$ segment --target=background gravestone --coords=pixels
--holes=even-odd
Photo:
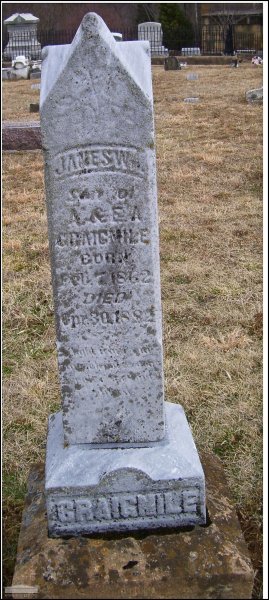
[[[188,73],[187,76],[187,80],[191,80],[190,81],[194,80],[198,80],[198,74],[194,73]]]
[[[101,18],[91,13],[84,18],[71,46],[45,48],[43,57],[40,102],[52,275],[55,309],[58,356],[63,412],[50,417],[47,444],[46,487],[49,533],[55,536],[113,530],[140,529],[205,522],[205,486],[203,470],[182,407],[164,402],[157,202],[150,50],[148,42],[116,42]]]
[[[263,87],[260,88],[254,89],[253,89],[246,92],[246,101],[250,103],[254,103],[261,104],[263,103]]]
[[[198,47],[182,47],[181,52],[182,55],[187,56],[196,56],[201,54],[200,48]]]
[[[19,55],[24,55],[30,59],[39,59],[41,55],[41,46],[37,39],[37,25],[40,19],[29,13],[15,13],[5,20],[4,23],[7,27],[9,38],[8,43],[4,50],[4,57],[8,59],[14,59]]]
[[[169,51],[163,46],[163,33],[161,23],[153,22],[146,22],[138,24],[138,40],[147,40],[150,44],[151,54],[165,54]]]
[[[181,68],[179,60],[175,56],[171,56],[166,58],[165,57],[164,65],[164,69],[167,70],[180,70]]]

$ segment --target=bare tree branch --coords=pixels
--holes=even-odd
[[[216,23],[224,28],[228,28],[229,26],[234,25],[238,23],[245,18],[246,14],[238,14],[238,11],[235,10],[231,4],[223,3],[218,3],[218,7],[217,10],[215,2],[211,9],[210,7],[209,13],[211,17]]]
[[[142,3],[142,6],[149,21],[154,21],[158,18],[159,10],[159,4],[157,3]]]

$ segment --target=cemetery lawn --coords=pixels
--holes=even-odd
[[[166,399],[183,405],[192,428],[198,449],[214,453],[221,459],[249,547],[257,577],[253,598],[261,597],[262,439],[262,122],[263,107],[245,103],[245,91],[262,85],[262,69],[243,62],[237,70],[226,66],[192,67],[179,71],[164,71],[163,67],[153,67],[160,235],[161,274],[165,363]],[[4,570],[6,585],[11,583],[28,472],[31,464],[45,458],[47,414],[58,410],[60,403],[57,367],[43,178],[43,160],[41,151],[5,153],[3,158],[4,194],[3,210],[4,324],[4,420],[5,554]],[[31,89],[32,80],[3,83],[3,118],[17,121],[39,119],[38,113],[29,114],[29,103],[38,101],[40,91]],[[194,105],[182,102],[188,96],[199,96],[200,102]],[[195,72],[200,77],[195,81],[186,81],[187,72]]]
[[[31,88],[32,85],[40,84],[40,79],[33,79],[29,80],[9,81],[2,82],[2,119],[9,121],[39,121],[39,113],[30,113],[30,103],[35,103],[39,102],[40,90]]]

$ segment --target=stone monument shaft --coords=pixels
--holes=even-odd
[[[45,48],[42,67],[41,118],[45,156],[45,171],[53,286],[57,332],[58,359],[63,407],[64,440],[69,444],[83,443],[100,444],[153,442],[162,439],[165,431],[164,412],[157,204],[152,92],[150,54],[147,42],[117,43],[100,18],[92,15],[84,20],[72,44],[68,46]]]
[[[205,484],[203,471],[182,406],[164,402],[156,180],[150,52],[148,41],[117,42],[100,17],[91,13],[85,16],[71,45],[46,48],[43,57],[41,84],[41,125],[45,162],[46,192],[62,405],[62,411],[49,417],[45,486],[49,536],[77,535],[106,531],[121,531],[205,523]]]

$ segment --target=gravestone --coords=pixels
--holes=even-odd
[[[20,150],[32,150],[41,149],[41,137],[40,124],[38,121],[22,122],[17,122],[3,121],[2,136],[2,147],[4,151],[7,150],[15,151]]]
[[[32,113],[35,112],[39,112],[39,103],[30,103],[29,107],[29,111]]]
[[[188,97],[184,99],[184,102],[189,103],[198,103],[199,101],[199,97]]]
[[[138,40],[145,40],[149,41],[151,53],[152,55],[167,54],[168,50],[163,45],[163,33],[161,23],[153,22],[147,22],[138,24]]]
[[[250,103],[254,103],[261,104],[263,103],[263,87],[255,89],[252,89],[246,92],[246,101]]]
[[[183,47],[181,50],[181,54],[184,55],[192,56],[196,56],[201,54],[200,49],[199,47]]]
[[[119,531],[205,523],[205,485],[203,471],[182,406],[164,401],[157,201],[150,49],[148,42],[117,42],[100,17],[91,13],[85,16],[71,45],[45,48],[43,52],[40,105],[42,138],[45,161],[46,192],[59,369],[63,410],[49,418],[46,465],[46,492],[49,535],[59,536],[115,530]]]
[[[164,65],[164,69],[167,70],[180,70],[181,68],[179,61],[176,56],[171,56],[166,58],[165,57]]]
[[[15,81],[22,79],[29,79],[30,73],[30,68],[31,67],[27,66],[26,67],[16,68],[3,68],[2,71],[2,80],[6,80]]]
[[[188,73],[187,76],[187,80],[198,80],[198,74],[194,73]]]
[[[12,60],[11,78],[14,80],[19,79],[28,79],[29,77],[30,70],[29,59],[24,56],[25,55],[19,55],[21,56],[16,56],[16,58]]]
[[[12,61],[12,68],[17,69],[21,69],[26,67],[29,66],[29,59],[28,59],[23,55],[19,56],[15,56],[17,57],[13,60]]]
[[[37,70],[35,71],[31,71],[30,74],[30,79],[41,79],[41,70]]]
[[[15,59],[17,55],[24,55],[30,59],[39,59],[41,54],[41,46],[37,38],[37,25],[40,19],[29,13],[16,13],[5,19],[4,23],[7,27],[9,38],[8,43],[4,50],[4,57],[11,59]]]

